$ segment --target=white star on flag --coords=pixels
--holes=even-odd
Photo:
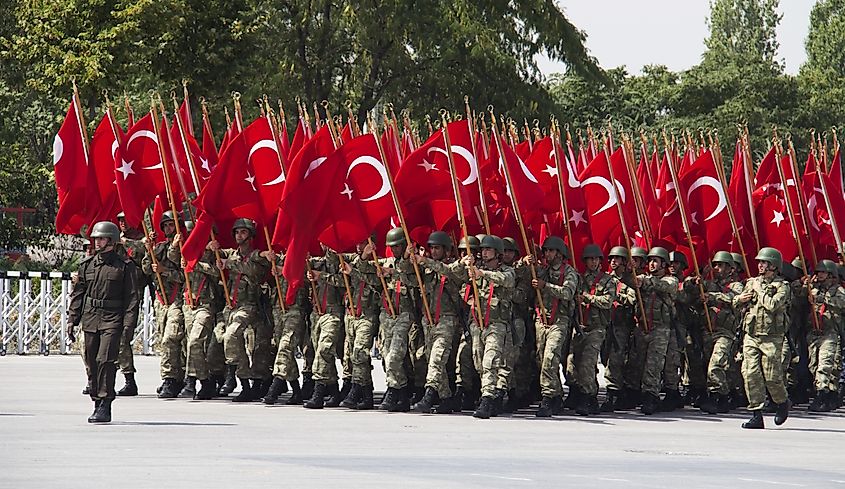
[[[785,220],[783,213],[778,211],[774,211],[774,216],[771,222],[772,223],[776,224],[777,227],[779,227],[781,222]]]
[[[581,223],[585,223],[586,225],[587,220],[583,218],[585,211],[586,210],[576,211],[573,208],[571,217],[569,220],[570,222],[574,222],[574,226],[577,227]]]
[[[557,168],[550,166],[547,165],[545,169],[541,172],[546,173],[551,177],[553,177],[557,176],[558,172],[557,173]]]
[[[437,170],[436,164],[433,164],[424,159],[423,158],[423,162],[418,165],[424,168],[426,172],[428,172],[432,170]]]
[[[115,171],[121,172],[125,181],[129,174],[135,174],[135,173],[132,167],[134,161],[126,161],[121,159],[122,162],[120,167]]]
[[[344,185],[344,189],[341,193],[342,195],[346,195],[350,201],[351,199],[352,201],[352,196],[353,192],[346,182]]]
[[[248,182],[249,182],[252,187],[253,191],[257,191],[257,190],[254,184],[255,176],[248,173],[248,175],[244,180]]]

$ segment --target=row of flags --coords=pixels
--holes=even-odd
[[[187,95],[172,121],[154,109],[123,130],[108,108],[89,142],[76,95],[54,142],[54,166],[60,206],[56,217],[57,233],[79,234],[81,228],[100,220],[113,220],[122,209],[129,225],[138,227],[151,208],[153,215],[185,205],[196,225],[182,251],[190,266],[200,257],[216,224],[221,243],[231,239],[229,228],[236,218],[250,218],[258,225],[257,247],[286,250],[284,274],[291,284],[289,295],[303,279],[306,256],[321,253],[321,244],[343,252],[404,222],[412,240],[424,244],[430,231],[444,229],[458,241],[466,233],[521,237],[529,249],[548,235],[564,236],[577,258],[585,244],[663,246],[692,253],[702,262],[719,249],[752,253],[762,246],[775,246],[789,259],[800,256],[808,260],[836,257],[841,239],[837,231],[845,221],[845,206],[839,150],[829,162],[811,152],[803,174],[799,175],[794,150],[773,145],[755,171],[745,140],[738,140],[729,179],[717,146],[666,144],[663,152],[643,142],[637,150],[627,136],[618,145],[609,137],[575,145],[552,126],[550,135],[532,134],[521,140],[514,130],[498,126],[491,113],[491,130],[476,127],[476,117],[449,122],[422,141],[406,126],[387,120],[383,132],[370,122],[362,135],[354,118],[341,128],[333,121],[318,121],[315,127],[301,113],[293,137],[289,137],[283,116],[278,122],[269,108],[247,125],[238,109],[218,148],[205,112],[200,142],[194,138]]]

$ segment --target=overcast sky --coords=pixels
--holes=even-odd
[[[651,64],[662,64],[674,71],[687,69],[698,63],[705,48],[704,41],[708,34],[706,19],[709,14],[709,0],[559,0],[558,3],[572,22],[587,34],[586,44],[590,53],[598,59],[603,68],[614,68],[624,64],[632,75],[640,72],[643,66]],[[779,8],[783,16],[778,29],[779,57],[785,64],[787,73],[795,74],[806,58],[804,44],[809,25],[809,13],[816,0],[781,0]],[[546,75],[561,71],[564,67],[545,58],[540,60],[540,69]]]

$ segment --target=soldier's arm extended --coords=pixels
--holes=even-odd
[[[512,268],[508,268],[501,270],[485,270],[477,269],[481,276],[496,286],[499,286],[511,289],[515,287],[515,275]]]
[[[139,303],[141,299],[137,284],[139,272],[132,259],[126,259],[125,264],[123,280],[123,292],[124,296],[123,305],[124,314],[123,327],[134,330],[138,322]]]
[[[602,309],[611,309],[613,305],[617,300],[616,287],[616,279],[609,276],[606,276],[603,281],[603,285],[604,293],[600,294],[592,294],[588,292],[583,294],[584,303]]]
[[[422,266],[439,274],[446,277],[450,280],[460,283],[466,282],[468,279],[468,274],[465,265],[458,261],[447,264],[441,261],[434,260],[430,258],[425,257],[422,262]]]
[[[177,264],[181,263],[182,254],[181,253],[181,248],[178,246],[174,246],[171,244],[167,245],[166,254],[166,258],[173,263]]]
[[[214,262],[202,258],[195,264],[194,271],[196,271],[214,278],[220,278],[220,271]]]
[[[769,312],[772,312],[783,309],[787,305],[790,298],[791,291],[787,283],[782,281],[778,281],[770,284],[763,293],[758,296],[758,302],[763,309]]]
[[[666,275],[659,278],[655,277],[641,276],[642,290],[647,293],[654,292],[668,297],[674,300],[678,290],[678,283],[677,278]]]
[[[576,270],[572,267],[564,267],[564,279],[561,285],[554,284],[548,281],[545,284],[545,289],[549,291],[552,296],[563,301],[569,301],[574,298],[579,286],[580,278]]]
[[[79,266],[77,276],[77,280],[74,282],[70,297],[68,308],[68,321],[70,325],[77,326],[81,319],[83,308],[85,295],[87,288],[87,284],[85,280],[85,269],[87,268],[90,257]]]
[[[706,296],[709,304],[711,304],[722,307],[729,307],[734,308],[733,304],[735,296],[742,292],[740,284],[734,282],[727,287],[727,290],[719,291],[706,292]],[[735,288],[734,285],[738,285]]]

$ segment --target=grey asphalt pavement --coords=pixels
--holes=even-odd
[[[158,400],[154,391],[159,382],[157,357],[136,357],[141,396],[116,400],[111,425],[90,425],[85,421],[92,408],[91,400],[79,393],[85,382],[81,360],[78,356],[0,357],[0,488],[97,488],[109,485],[125,488],[176,487],[222,488],[269,487],[342,488],[375,487],[423,488],[616,487],[678,488],[845,487],[845,468],[842,463],[845,446],[845,409],[826,415],[812,415],[799,408],[782,427],[775,427],[771,415],[766,418],[768,430],[748,432],[739,428],[746,412],[707,417],[692,409],[652,416],[630,413],[581,418],[569,415],[541,421],[529,411],[481,421],[468,415],[431,415],[349,411],[341,409],[307,410],[297,406],[240,405],[224,399],[202,402],[185,399]],[[383,372],[378,364],[375,369],[377,391],[384,388]]]

